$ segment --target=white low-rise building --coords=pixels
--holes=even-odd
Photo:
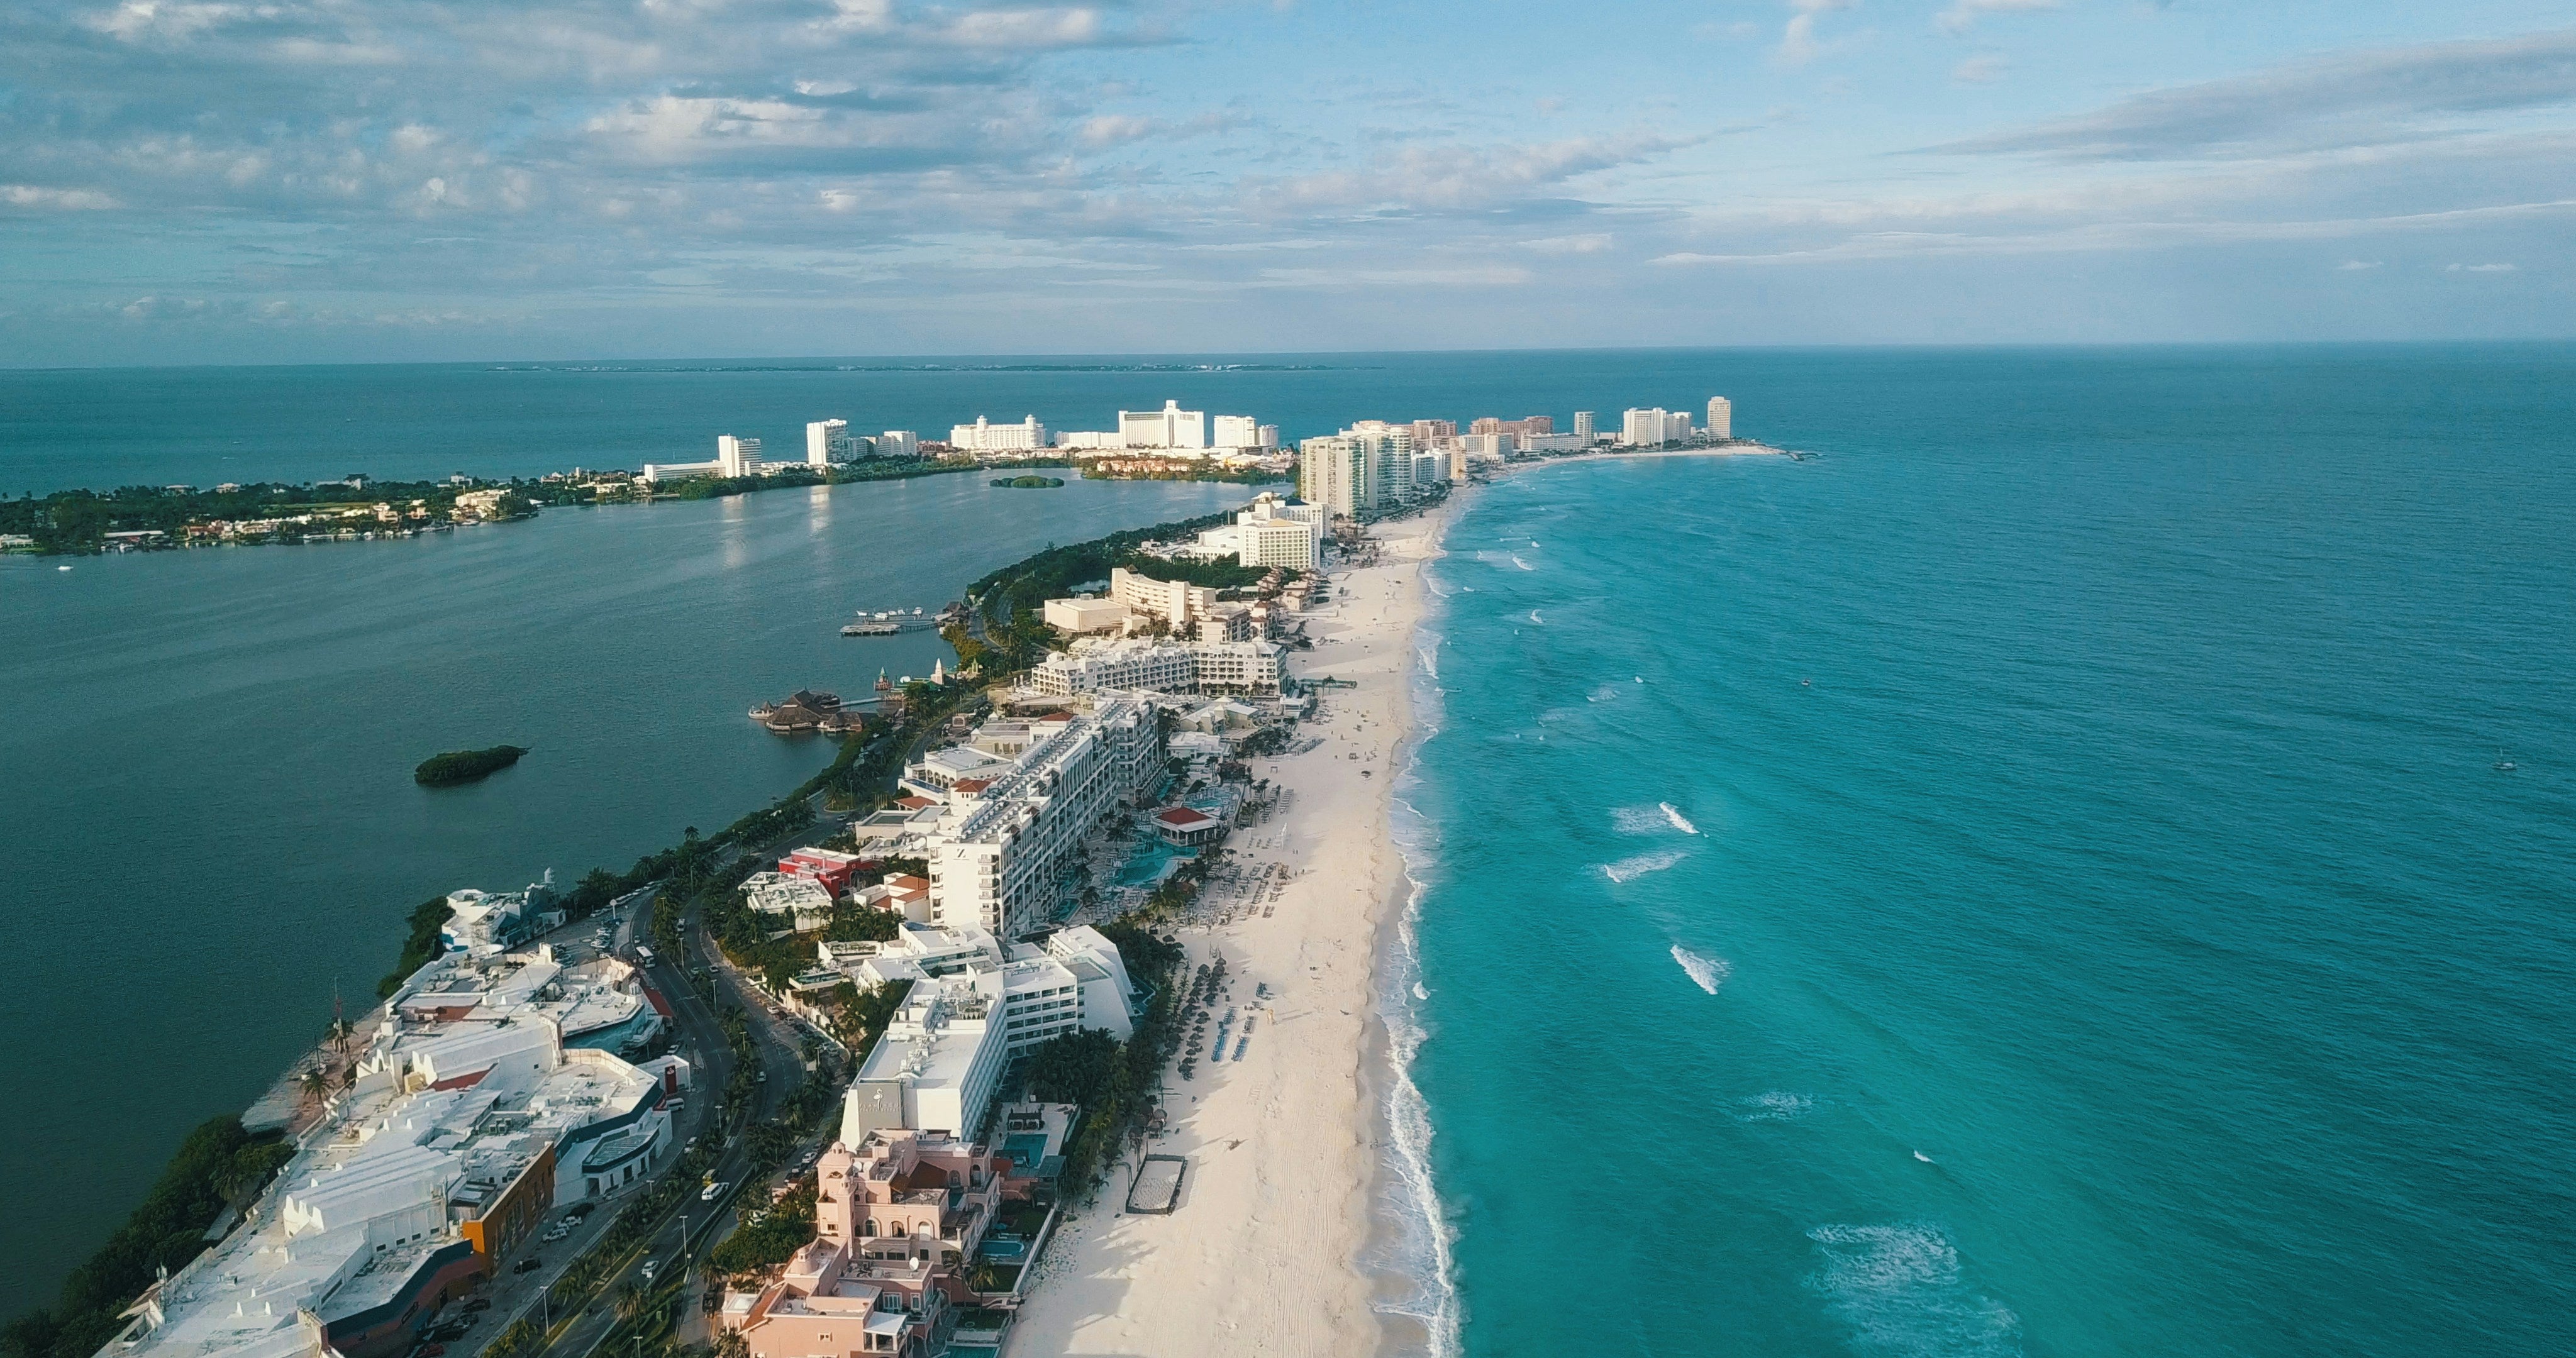
[[[1130,616],[1130,609],[1113,599],[1095,598],[1048,599],[1043,605],[1042,618],[1049,625],[1074,634],[1119,630]]]
[[[745,906],[756,912],[775,918],[782,925],[798,931],[809,931],[825,927],[829,922],[834,903],[832,892],[817,881],[773,871],[762,871],[751,874],[740,887]]]
[[[1280,692],[1284,679],[1284,648],[1265,640],[1167,642],[1144,638],[1078,643],[1073,651],[1052,653],[1029,673],[1029,686],[1041,696],[1060,697],[1108,691],[1272,695]]]
[[[841,1141],[859,1145],[873,1130],[905,1128],[971,1138],[977,1134],[1008,1056],[1002,1028],[997,1020],[998,998],[968,976],[923,979],[912,984],[903,1003],[845,1091]]]
[[[357,1078],[333,1093],[318,1126],[230,1234],[147,1293],[101,1358],[390,1358],[415,1345],[421,1319],[494,1276],[533,1247],[539,1226],[561,1205],[622,1192],[645,1179],[670,1153],[669,1093],[682,1082],[683,1061],[649,1072],[602,1051],[560,1045],[561,1018],[581,1002],[559,967],[541,957],[477,958],[458,953],[433,961],[409,978],[356,1062]]]
[[[1006,452],[1031,452],[1045,449],[1049,444],[1047,431],[1033,414],[1017,424],[996,425],[980,414],[972,425],[960,424],[951,428],[950,445],[962,451],[981,453]]]

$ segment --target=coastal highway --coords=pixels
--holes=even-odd
[[[644,1262],[657,1260],[656,1285],[676,1284],[713,1237],[710,1228],[732,1210],[734,1198],[745,1190],[749,1166],[742,1131],[774,1117],[805,1071],[801,1043],[757,1002],[745,1003],[758,1061],[769,1076],[759,1087],[750,1116],[740,1128],[718,1129],[712,1125],[735,1063],[715,1011],[691,986],[681,959],[658,956],[646,970],[650,982],[669,1004],[680,1049],[693,1065],[687,1112],[675,1132],[681,1136],[725,1135],[724,1147],[711,1173],[727,1188],[713,1201],[703,1200],[693,1189],[664,1213],[644,1242],[617,1263],[593,1301],[538,1358],[586,1358],[617,1324],[616,1296],[629,1282],[640,1282]],[[539,1307],[538,1296],[603,1233],[618,1204],[613,1198],[581,1231],[545,1251],[547,1266],[528,1275],[503,1274],[495,1288],[494,1315],[547,1314],[560,1323],[562,1310]],[[617,929],[614,949],[631,958],[651,912],[649,892],[631,901]],[[487,1322],[475,1339],[485,1343],[508,1326]]]

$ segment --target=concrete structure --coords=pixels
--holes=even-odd
[[[1163,410],[1150,412],[1119,411],[1119,431],[1124,447],[1134,449],[1204,449],[1208,446],[1205,412],[1180,410],[1176,401],[1168,400]]]
[[[1167,642],[1132,637],[1126,640],[1082,644],[1073,651],[1052,653],[1029,673],[1030,688],[1042,696],[1063,697],[1099,692],[1222,693],[1272,696],[1280,691],[1284,680],[1284,649],[1266,640]]]
[[[1708,402],[1705,432],[1709,438],[1719,440],[1731,439],[1731,403],[1728,398],[1713,395]]]
[[[1262,424],[1257,427],[1257,447],[1265,451],[1275,450],[1280,447],[1278,426],[1270,424]]]
[[[1154,704],[1118,698],[1098,703],[1090,715],[1072,718],[1019,756],[1012,769],[975,796],[952,801],[926,846],[933,918],[944,925],[973,925],[1002,938],[1017,938],[1051,918],[1083,839],[1104,816],[1146,787],[1161,770],[1162,749]]]
[[[1580,451],[1591,446],[1593,440],[1589,435],[1541,433],[1520,435],[1517,441],[1517,451],[1525,453],[1567,453]]]
[[[772,871],[752,873],[740,887],[745,906],[755,911],[774,918],[779,925],[803,932],[820,929],[828,924],[834,901],[832,893],[817,881]]]
[[[816,847],[798,848],[777,862],[777,870],[782,874],[814,881],[836,897],[846,894],[857,871],[864,861],[858,855]]]
[[[1324,508],[1332,517],[1351,517],[1374,504],[1369,498],[1365,455],[1355,440],[1340,435],[1311,437],[1300,442],[1299,498]]]
[[[1623,446],[1640,447],[1659,447],[1669,443],[1687,440],[1691,437],[1690,415],[1686,412],[1669,412],[1661,408],[1640,409],[1632,408],[1624,412],[1620,442]]]
[[[1288,506],[1265,498],[1236,516],[1237,563],[1246,567],[1280,567],[1296,570],[1314,570],[1321,563],[1322,525],[1313,505]],[[1301,516],[1288,513],[1290,509],[1308,511]]]
[[[806,462],[810,467],[823,468],[833,463],[854,461],[860,457],[860,441],[849,434],[847,420],[831,419],[806,425]]]
[[[474,889],[461,889],[447,895],[450,917],[440,928],[444,948],[488,955],[516,948],[543,930],[561,924],[564,914],[554,907],[551,872],[544,881],[510,893],[488,893]]]
[[[958,450],[979,453],[1012,452],[1033,452],[1045,449],[1049,444],[1047,432],[1034,415],[1027,416],[1020,424],[996,425],[980,414],[972,425],[961,424],[952,427],[949,443]]]
[[[1254,417],[1219,415],[1213,421],[1212,447],[1228,449],[1256,449],[1263,446],[1260,441],[1260,425]]]
[[[921,440],[918,432],[906,430],[885,430],[875,440],[877,456],[908,459],[919,457]]]
[[[1126,606],[1114,600],[1091,598],[1065,598],[1045,601],[1042,611],[1043,620],[1049,625],[1074,634],[1118,630],[1131,614]]]
[[[1115,567],[1110,575],[1110,598],[1136,613],[1162,619],[1178,629],[1213,613],[1216,607],[1216,590],[1179,581],[1158,580],[1121,567]]]
[[[568,1202],[626,1191],[669,1157],[667,1100],[686,1063],[652,1074],[607,1053],[561,1045],[565,1019],[626,970],[583,981],[541,956],[475,959],[453,954],[424,966],[396,993],[391,1014],[355,1061],[355,1079],[332,1095],[324,1119],[229,1236],[146,1293],[102,1358],[392,1358],[412,1346],[422,1320],[527,1251],[544,1216]]]
[[[1083,926],[1057,931],[1038,943],[999,944],[986,930],[969,926],[947,927],[906,923],[893,940],[882,943],[820,944],[824,963],[861,987],[963,979],[973,984],[1000,1009],[1003,1044],[1011,1056],[1079,1028],[1100,1028],[1122,1039],[1132,1034],[1135,1016],[1148,997],[1135,989],[1116,946],[1096,930]]]
[[[971,976],[929,978],[911,984],[902,1005],[844,1093],[842,1140],[861,1140],[878,1129],[911,1129],[966,1136],[978,1131],[1007,1058],[1002,1029],[995,1019],[995,999]]]
[[[1573,433],[1575,437],[1588,443],[1596,437],[1596,414],[1592,411],[1576,411],[1573,416]]]
[[[722,435],[717,438],[719,475],[730,479],[760,474],[766,468],[761,457],[761,441],[756,438],[741,438],[731,435]]]
[[[816,1235],[757,1291],[725,1294],[718,1323],[740,1335],[751,1358],[923,1358],[946,1328],[945,1312],[968,1292],[961,1278],[998,1214],[1008,1162],[958,1138],[887,1129],[833,1144],[817,1162]]]

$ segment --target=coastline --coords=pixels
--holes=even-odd
[[[1315,647],[1298,658],[1301,677],[1349,682],[1319,691],[1319,712],[1301,734],[1322,739],[1316,749],[1262,760],[1255,771],[1288,791],[1283,812],[1236,835],[1232,860],[1257,873],[1289,873],[1275,892],[1227,923],[1181,931],[1193,966],[1222,954],[1234,979],[1223,1003],[1252,1018],[1245,1054],[1164,1084],[1170,1129],[1146,1148],[1190,1160],[1177,1211],[1165,1217],[1124,1213],[1125,1171],[1114,1173],[1097,1201],[1060,1226],[1009,1339],[1014,1354],[1197,1355],[1212,1352],[1345,1356],[1381,1351],[1409,1326],[1362,1263],[1376,1237],[1386,1149],[1387,1028],[1377,1002],[1389,934],[1410,904],[1413,885],[1392,829],[1398,774],[1412,753],[1416,629],[1426,596],[1424,573],[1459,498],[1417,516],[1375,527],[1378,560],[1334,573],[1331,605],[1308,616]]]

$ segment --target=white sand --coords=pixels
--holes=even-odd
[[[1262,761],[1256,773],[1294,791],[1285,814],[1235,832],[1228,844],[1238,862],[1287,864],[1293,874],[1271,910],[1216,929],[1183,931],[1194,965],[1221,951],[1233,980],[1212,1011],[1238,1010],[1223,1055],[1232,1057],[1245,1012],[1256,1017],[1242,1061],[1208,1052],[1192,1081],[1167,1073],[1164,1105],[1173,1127],[1148,1150],[1189,1158],[1178,1209],[1168,1217],[1123,1213],[1132,1163],[1114,1170],[1095,1204],[1070,1219],[1048,1249],[1006,1348],[1011,1358],[1051,1355],[1367,1355],[1379,1350],[1379,1323],[1356,1259],[1369,1228],[1368,1198],[1382,1122],[1361,1091],[1378,934],[1404,890],[1403,863],[1389,837],[1388,797],[1408,719],[1414,630],[1424,596],[1421,561],[1434,554],[1449,508],[1379,527],[1380,564],[1333,575],[1331,603],[1308,616],[1314,649],[1290,653],[1298,677],[1349,679],[1358,686],[1320,692],[1324,718],[1301,729],[1324,743],[1304,754]]]

